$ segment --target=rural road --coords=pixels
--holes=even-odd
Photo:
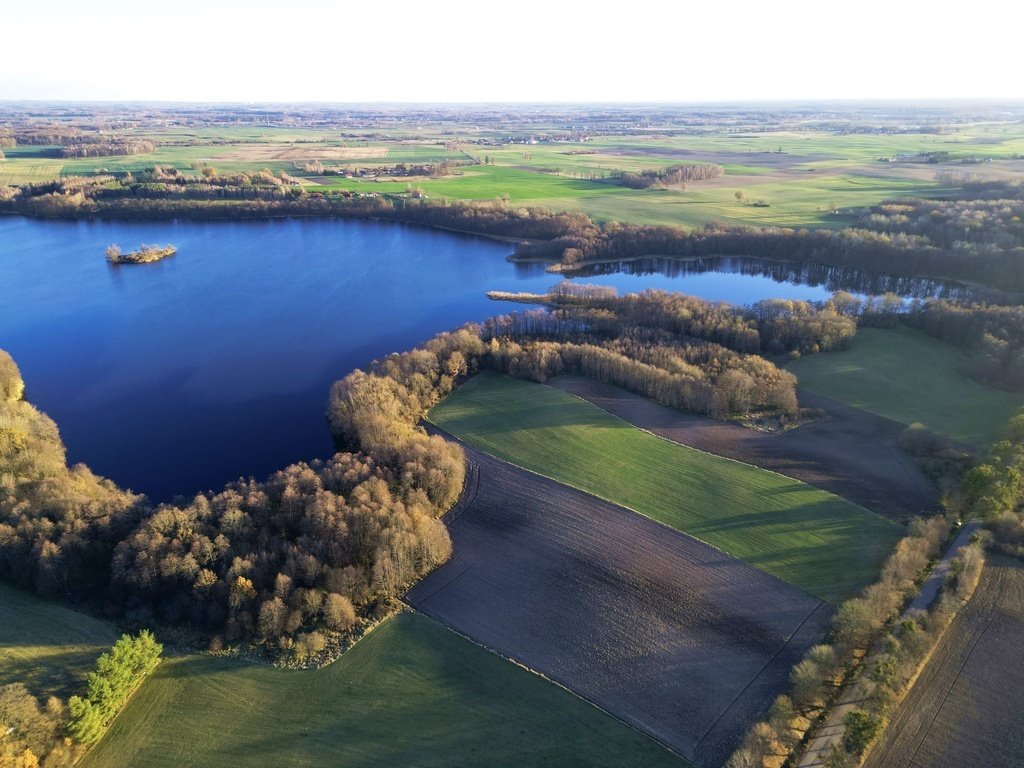
[[[797,768],[824,768],[826,760],[833,746],[841,742],[844,734],[844,721],[847,714],[857,708],[863,697],[859,685],[855,682],[850,688],[842,701],[833,709],[824,726],[820,728],[797,764]],[[953,542],[939,561],[933,568],[918,594],[905,609],[903,616],[908,616],[912,611],[926,610],[936,598],[942,585],[950,570],[952,561],[968,543],[981,524],[979,520],[971,520],[963,525]]]
[[[977,520],[971,520],[964,524],[944,556],[934,567],[931,573],[923,585],[919,593],[911,602],[904,613],[904,617],[912,611],[926,610],[935,599],[950,570],[952,561],[959,553],[961,549],[969,543],[972,536],[980,528],[981,522]]]

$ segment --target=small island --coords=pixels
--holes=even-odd
[[[176,246],[168,244],[164,246],[150,245],[140,245],[137,250],[123,253],[118,245],[112,244],[106,249],[105,254],[108,261],[113,265],[151,263],[176,254]]]

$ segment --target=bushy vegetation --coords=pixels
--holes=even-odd
[[[0,766],[7,768],[38,768],[42,763],[49,768],[60,768],[73,765],[82,752],[72,744],[65,743],[66,709],[58,697],[49,697],[43,707],[22,682],[17,682],[0,686],[0,727],[5,732],[0,741]]]
[[[172,245],[161,246],[142,244],[137,250],[123,253],[118,245],[111,245],[105,251],[105,256],[110,264],[134,264],[151,263],[176,254],[176,247]]]
[[[124,635],[115,643],[110,652],[101,655],[87,681],[87,691],[85,697],[73,696],[68,701],[69,720],[68,731],[79,743],[90,744],[99,740],[107,726],[120,711],[129,697],[138,687],[158,666],[163,648],[149,631],[143,630],[136,636]]]
[[[993,535],[993,547],[1007,554],[1024,558],[1024,408],[1007,425],[1001,439],[992,446],[986,458],[965,474],[962,485],[962,501],[966,514],[982,518]]]

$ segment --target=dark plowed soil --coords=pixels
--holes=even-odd
[[[1024,568],[1019,561],[995,556],[988,562],[974,596],[952,623],[917,682],[897,710],[879,744],[873,749],[865,765],[869,768],[959,768],[966,766],[1006,767],[1024,765],[1024,665],[1020,664],[1024,634]]]
[[[672,748],[701,767],[720,766],[751,723],[781,689],[794,662],[824,635],[831,608],[802,591],[700,542],[639,515],[467,448],[471,468],[464,496],[447,518],[454,545],[454,558],[407,593],[409,604],[486,646],[549,677]]]
[[[801,405],[826,410],[826,417],[782,433],[763,433],[731,423],[677,411],[616,387],[582,377],[566,376],[553,379],[547,383],[583,398],[631,424],[675,442],[772,470],[844,497],[875,512],[899,521],[935,509],[938,498],[934,487],[906,454],[899,450],[896,443],[904,425],[806,391],[799,391]]]

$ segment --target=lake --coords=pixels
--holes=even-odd
[[[222,486],[226,481],[250,475],[260,478],[295,461],[329,456],[333,450],[323,411],[331,382],[387,353],[408,349],[441,331],[524,306],[490,302],[486,290],[542,292],[559,280],[538,266],[508,263],[510,244],[395,224],[333,220],[286,220],[267,222],[62,222],[0,216],[0,347],[10,352],[22,370],[28,399],[58,422],[71,462],[84,461],[96,472],[159,500]],[[644,269],[634,266],[576,280],[616,286],[622,292],[657,287],[743,304],[769,297],[821,300],[830,294],[828,288],[756,271]],[[177,245],[177,255],[153,264],[111,267],[102,254],[112,242],[129,251],[144,243]]]

